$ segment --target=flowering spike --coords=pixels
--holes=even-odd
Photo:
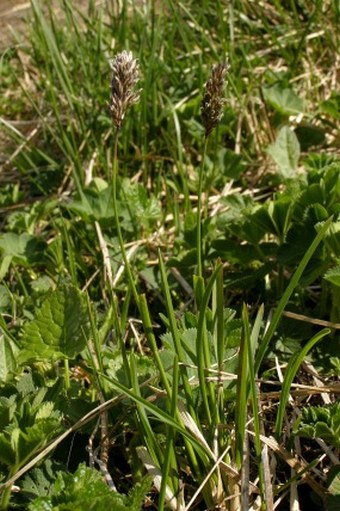
[[[205,129],[205,136],[208,137],[209,135],[218,124],[222,116],[222,109],[225,102],[223,98],[223,90],[226,74],[229,68],[228,62],[224,62],[213,66],[210,77],[205,86],[205,90],[201,105],[201,109],[202,123]]]
[[[125,50],[115,56],[115,59],[110,62],[113,73],[111,84],[111,101],[109,107],[113,124],[118,130],[121,128],[126,112],[128,108],[139,101],[141,90],[136,90],[136,85],[139,79],[139,66],[137,60],[133,57],[133,53]]]

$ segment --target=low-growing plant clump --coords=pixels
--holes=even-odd
[[[340,365],[340,222],[339,93],[336,89],[339,10],[336,2],[250,2],[194,1],[89,2],[83,10],[70,0],[62,0],[53,8],[32,0],[26,35],[17,36],[1,57],[1,118],[4,152],[0,194],[2,230],[0,236],[0,510],[19,509],[56,511],[169,509],[176,510],[338,510],[340,499],[340,407],[338,402]]]

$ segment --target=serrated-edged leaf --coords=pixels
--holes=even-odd
[[[142,503],[149,488],[150,484],[143,483],[135,486],[130,495],[124,495],[110,489],[103,480],[101,473],[96,470],[81,464],[73,475],[63,472],[58,472],[58,476],[52,489],[50,496],[40,497],[29,504],[29,511],[44,511],[48,510],[55,511],[82,511],[85,509],[88,511],[107,511],[107,509],[113,509],[116,511],[139,511],[142,507]]]
[[[28,428],[24,431],[20,431],[17,447],[17,451],[20,463],[25,462],[31,457],[33,453],[41,448],[52,438],[57,434],[61,426],[61,417],[60,413],[56,411],[52,411],[49,418],[37,419],[34,425]]]
[[[297,433],[300,436],[310,438],[314,438],[318,437],[338,448],[340,447],[340,403],[334,403],[327,407],[315,406],[302,409],[302,416]]]
[[[325,275],[324,274],[324,279],[336,286],[339,287],[340,287],[340,266],[335,267],[327,271]]]
[[[16,463],[16,452],[15,448],[13,448],[11,436],[5,433],[0,434],[0,462],[8,466],[14,466]],[[20,431],[18,429],[18,435]]]
[[[17,407],[15,420],[3,428],[0,434],[0,461],[9,466],[18,468],[27,462],[40,448],[44,447],[53,436],[58,433],[61,426],[61,416],[59,412],[54,410],[52,404],[46,407],[43,404],[41,410],[35,411],[31,408],[29,400],[26,397],[20,407]],[[38,413],[41,413],[47,416],[42,418]],[[33,424],[28,427],[27,424]]]
[[[279,132],[276,141],[267,148],[267,152],[273,159],[277,165],[282,177],[286,179],[294,177],[300,155],[300,146],[297,138],[293,130],[292,130],[287,126],[283,126]]]
[[[35,468],[28,473],[24,478],[22,482],[22,492],[31,496],[47,496],[50,492],[56,477],[55,473],[58,466],[58,464],[48,459],[38,468]]]
[[[10,423],[13,417],[14,412],[16,408],[16,395],[12,395],[9,397],[0,396],[0,431],[2,431],[4,427]]]
[[[44,402],[39,408],[35,417],[36,421],[42,420],[47,418],[51,418],[54,413],[56,418],[58,416],[57,412],[54,411],[54,404],[51,402]]]
[[[40,308],[35,313],[35,319],[26,325],[25,324],[22,342],[23,350],[19,356],[19,361],[22,362],[33,359],[43,359],[48,358],[54,360],[62,358],[73,358],[83,350],[86,344],[86,334],[88,330],[88,322],[86,305],[82,295],[78,290],[71,286],[67,287],[65,286],[48,296]]]

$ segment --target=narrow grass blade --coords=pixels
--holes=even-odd
[[[248,317],[247,313],[245,313],[246,309],[246,305],[244,305],[242,317],[243,323],[243,331],[241,339],[239,357],[239,363],[237,373],[237,390],[236,399],[235,422],[235,462],[238,469],[240,469],[242,465],[246,423],[247,413],[247,406],[248,394],[247,390],[248,386],[248,361],[247,344],[250,344],[250,333]]]
[[[184,428],[178,421],[173,419],[170,414],[162,410],[139,395],[116,380],[108,377],[107,378],[110,382],[119,392],[124,394],[137,404],[142,406],[154,416],[159,421],[170,426],[177,432],[190,442],[190,443],[200,455],[204,457],[207,455],[211,458],[211,452],[205,448],[205,446],[191,433]]]
[[[200,389],[205,410],[205,415],[210,425],[211,421],[211,410],[216,411],[215,392],[211,384],[207,383],[205,375],[205,369],[210,367],[209,354],[210,349],[209,348],[205,322],[208,304],[212,291],[214,285],[217,277],[222,268],[222,264],[220,262],[216,267],[209,280],[200,305],[200,309],[197,327],[196,354],[197,356],[198,376],[200,384]],[[210,404],[208,398],[208,392],[210,399]]]
[[[153,431],[148,417],[146,411],[145,407],[138,401],[136,401],[137,410],[139,419],[137,422],[137,426],[140,430],[141,436],[143,439],[153,460],[158,466],[162,466],[164,459],[164,457],[160,447],[157,441],[157,438]],[[130,374],[133,393],[137,396],[141,397],[140,393],[140,389],[138,381],[137,371],[135,359],[135,354],[131,352],[130,361]]]
[[[258,311],[252,330],[249,336],[249,328],[247,328],[247,334],[245,337],[247,347],[249,380],[250,392],[253,414],[253,420],[255,436],[255,450],[258,463],[258,475],[259,477],[262,502],[265,502],[265,486],[263,466],[261,456],[260,425],[260,413],[258,395],[258,391],[255,379],[254,362],[254,355],[260,331],[264,310],[263,306],[261,306]],[[248,312],[246,305],[244,303],[242,314],[243,322],[245,325],[249,325]]]
[[[147,450],[144,446],[139,446],[136,450],[139,457],[146,469],[149,475],[152,476],[154,485],[157,491],[161,490],[163,486],[164,488],[162,493],[163,499],[165,499],[167,504],[167,508],[173,511],[182,511],[183,507],[178,507],[177,499],[174,493],[171,488],[167,484],[163,485],[163,481],[164,481],[161,469],[157,466]],[[162,511],[164,508],[164,501],[158,506],[158,510]]]
[[[324,237],[334,218],[330,217],[321,227],[312,243],[306,252],[291,279],[279,302],[267,331],[257,353],[255,364],[255,374],[257,374],[269,344],[280,320],[283,312],[309,261],[320,243]]]
[[[187,403],[191,414],[196,418],[196,412],[194,406],[192,395],[191,387],[190,385],[186,367],[185,366],[185,357],[181,342],[173,307],[168,283],[164,264],[162,256],[159,250],[159,264],[164,295],[165,295],[166,306],[170,325],[170,330],[173,337],[174,344],[179,363],[182,363],[181,368],[181,378],[183,383],[184,391],[186,395]]]
[[[171,502],[169,502],[168,493],[168,484],[167,484],[171,462],[172,464],[172,473],[177,475],[177,466],[174,449],[174,438],[175,436],[173,428],[169,427],[168,428],[167,440],[163,466],[161,474],[161,483],[159,491],[158,508],[159,511],[163,511],[165,501],[171,506]],[[178,385],[179,385],[179,374],[178,357],[175,355],[173,370],[173,390],[170,408],[170,414],[175,421],[177,411]],[[176,475],[172,477],[173,483],[173,487],[176,493],[178,493],[179,487],[179,482]]]
[[[139,308],[143,325],[144,331],[147,338],[148,343],[152,351],[153,357],[160,374],[161,381],[168,395],[168,399],[172,401],[172,394],[176,387],[174,387],[175,383],[174,381],[172,391],[171,389],[167,375],[165,371],[159,355],[159,351],[154,334],[153,333],[153,329],[148,308],[145,295],[144,294],[139,296]]]
[[[303,360],[314,345],[331,332],[331,329],[326,328],[322,330],[311,339],[309,341],[304,347],[293,356],[289,363],[287,367],[283,384],[280,397],[279,406],[276,418],[275,429],[275,437],[278,441],[280,439],[282,432],[282,427],[284,416],[286,406],[288,401],[290,388],[297,371]]]

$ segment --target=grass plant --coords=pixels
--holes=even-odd
[[[164,1],[81,3],[63,0],[52,6],[33,0],[25,34],[18,35],[2,54],[0,123],[4,129],[0,199],[1,231],[0,246],[0,509],[59,510],[108,509],[236,510],[255,509],[335,509],[339,501],[339,356],[339,217],[340,163],[338,149],[339,94],[336,88],[339,9],[336,2],[280,2]]]

